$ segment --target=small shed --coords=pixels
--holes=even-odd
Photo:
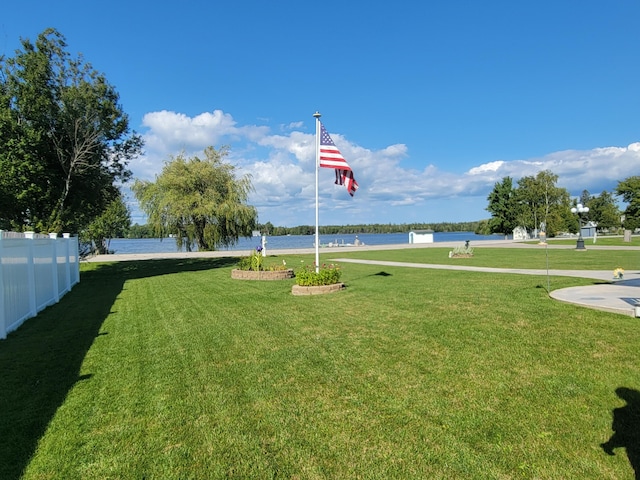
[[[434,242],[433,230],[416,230],[409,232],[409,244],[430,243]]]
[[[597,224],[591,221],[589,221],[589,222],[581,227],[581,235],[584,237],[592,237],[596,236]]]

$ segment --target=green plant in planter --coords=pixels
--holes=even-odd
[[[249,256],[239,258],[236,268],[240,270],[251,271],[279,271],[288,270],[287,265],[285,260],[282,260],[282,264],[268,265],[266,264],[265,259],[262,255],[263,248],[259,245],[252,254]]]
[[[250,256],[240,258],[238,263],[237,268],[241,270],[256,271],[265,271],[264,261],[264,257],[262,255],[262,247],[258,246],[255,250]]]
[[[341,270],[337,264],[332,264],[328,265],[324,264],[320,267],[318,272],[316,272],[315,265],[306,265],[297,271],[295,276],[297,285],[302,286],[317,286],[330,285],[339,283],[341,275]]]
[[[453,248],[452,255],[453,257],[458,256],[473,256],[473,247],[471,247],[467,245],[463,246],[461,246]]]

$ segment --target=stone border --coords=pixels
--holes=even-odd
[[[248,280],[284,280],[294,278],[294,273],[293,269],[280,270],[258,271],[234,269],[231,272],[231,279]]]
[[[320,294],[331,293],[339,291],[345,289],[345,285],[342,283],[338,283],[334,284],[318,286],[304,286],[294,285],[292,288],[292,294],[297,296],[308,295],[315,295]]]

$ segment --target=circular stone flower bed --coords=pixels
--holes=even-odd
[[[337,283],[335,284],[326,285],[318,286],[304,286],[294,285],[292,288],[292,294],[297,296],[306,295],[312,295],[330,293],[336,292],[344,289],[345,285],[342,283]]]
[[[231,273],[231,279],[248,280],[282,280],[294,278],[294,273],[293,269],[260,271],[247,270],[233,269]]]

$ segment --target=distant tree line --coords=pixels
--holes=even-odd
[[[471,231],[479,233],[482,225],[486,224],[487,220],[480,221],[453,223],[452,222],[430,223],[384,224],[367,224],[319,226],[319,234],[326,235],[370,234],[405,233],[415,230],[432,230],[436,232],[466,232]],[[263,224],[258,223],[256,228],[262,234],[270,236],[303,235],[315,235],[315,225],[303,225],[291,227],[274,226],[270,221]],[[136,223],[126,233],[126,238],[153,238],[157,236],[153,228],[148,225],[140,225]]]
[[[405,233],[414,230],[431,230],[438,232],[475,231],[481,223],[477,221],[456,223],[448,222],[436,223],[376,224],[327,225],[318,227],[319,233],[324,235],[345,234],[365,234]],[[270,221],[263,224],[258,224],[260,232],[271,236],[294,235],[310,235],[315,233],[315,226],[311,225],[303,225],[292,227],[274,226]]]

